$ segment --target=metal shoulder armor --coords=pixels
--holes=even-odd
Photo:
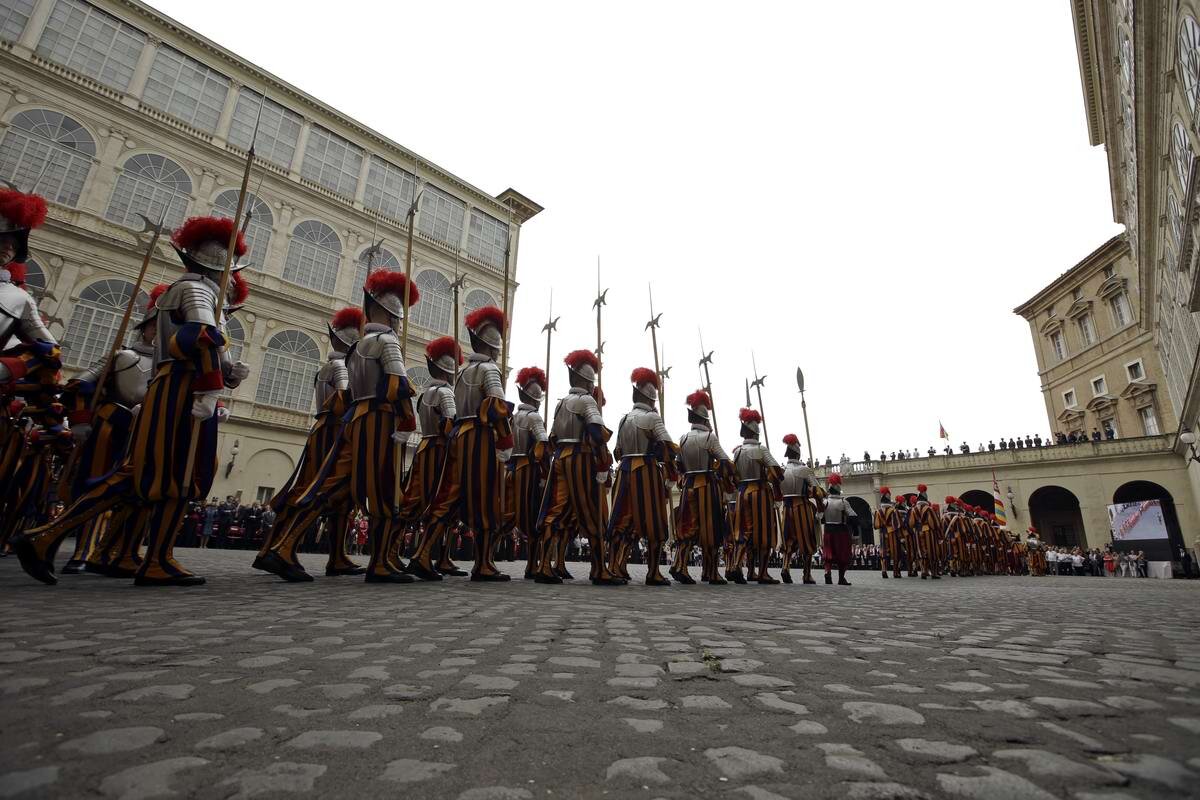
[[[824,522],[827,524],[845,524],[852,514],[848,511],[849,507],[844,498],[839,495],[830,495],[826,500],[826,504],[824,512]]]
[[[4,345],[10,337],[15,335],[26,341],[40,340],[52,343],[58,343],[43,323],[34,298],[23,289],[5,280],[0,285],[0,346]]]
[[[188,273],[171,285],[157,301],[156,306],[159,312],[157,316],[156,359],[160,363],[176,360],[170,351],[170,343],[177,333],[187,324],[194,323],[216,326],[217,322],[214,313],[217,288],[212,282],[200,276]]]
[[[378,332],[368,332],[351,349],[346,360],[350,396],[353,402],[372,399],[376,396],[383,372],[381,361],[383,346]]]
[[[140,404],[144,398],[150,377],[145,357],[130,349],[122,349],[116,353],[110,375],[112,393],[109,398],[127,408]]]
[[[805,496],[806,492],[806,476],[807,468],[802,464],[787,464],[784,469],[781,487],[783,496]]]
[[[701,472],[708,471],[711,466],[711,449],[708,440],[712,433],[690,430],[680,438],[680,455],[683,466],[685,472]]]
[[[743,481],[758,480],[764,477],[765,471],[763,453],[763,448],[757,444],[743,445],[735,452],[735,468],[738,480]]]

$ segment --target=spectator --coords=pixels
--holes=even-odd
[[[1055,548],[1051,547],[1047,549],[1045,557],[1047,568],[1046,572],[1050,575],[1058,574],[1058,554]]]
[[[928,448],[927,457],[931,458],[935,456],[936,452],[935,450],[932,446]]]
[[[1072,562],[1072,566],[1075,576],[1084,576],[1084,566],[1085,560],[1080,548],[1075,548],[1075,549],[1071,556]]]
[[[1136,576],[1142,578],[1148,578],[1148,562],[1144,551],[1140,550],[1136,552],[1135,563]]]
[[[1034,446],[1039,448],[1043,446],[1043,441],[1040,435],[1035,435],[1033,440]]]
[[[1015,442],[1011,437],[1008,442],[1008,448],[1011,449],[1016,449],[1016,444]]]
[[[1015,445],[1016,449],[1024,449],[1024,444],[1023,440],[1019,439],[1015,440]]]
[[[888,460],[887,458],[887,454],[885,451],[881,451],[879,459],[882,463]]]
[[[208,548],[208,542],[213,534],[218,518],[218,502],[216,496],[213,496],[204,510],[203,521],[203,526],[201,531],[199,548]]]
[[[996,445],[993,440],[989,440],[987,447],[988,451],[996,451]]]
[[[970,453],[970,449],[968,444],[964,441],[960,446],[961,453],[966,454]]]
[[[1106,440],[1113,440],[1115,437],[1115,430],[1110,426],[1106,424],[1104,427],[1104,436]]]
[[[1101,435],[1099,429],[1093,428],[1091,435],[1091,439],[1093,442],[1097,442],[1101,440]]]
[[[353,552],[358,555],[364,555],[364,550],[368,536],[369,522],[365,515],[359,514],[354,524]]]
[[[253,543],[258,541],[261,533],[262,523],[262,506],[257,501],[247,508],[242,522],[243,532],[248,542]]]
[[[1032,437],[1027,434],[1025,438],[1025,446],[1028,448],[1032,448],[1034,445],[1034,441]]]
[[[999,449],[1004,450],[1008,449],[1007,441],[1001,438],[999,445]]]
[[[867,462],[871,462],[871,458],[869,453],[868,451],[864,451],[863,461]]]
[[[261,523],[261,530],[264,537],[268,536],[272,529],[276,519],[276,512],[268,505],[263,507]]]
[[[826,460],[825,461],[825,466],[828,467],[832,467],[833,465],[833,461],[831,457],[827,456]]]
[[[983,452],[984,450],[984,446],[981,442],[977,447],[977,452]]]

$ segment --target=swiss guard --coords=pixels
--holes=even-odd
[[[890,487],[883,485],[880,489],[880,505],[874,515],[874,527],[879,531],[882,553],[880,561],[882,577],[888,578],[889,564],[894,578],[898,579],[902,577],[900,556],[903,536],[901,530],[901,519],[892,498]]]
[[[596,399],[593,393],[599,364],[596,354],[589,350],[575,350],[566,356],[570,386],[569,393],[557,404],[551,429],[551,441],[555,452],[539,518],[542,538],[542,561],[534,580],[543,583],[562,583],[562,578],[555,574],[553,563],[563,539],[576,531],[588,539],[591,563],[590,578],[594,585],[620,585],[626,582],[609,572],[605,556],[603,507],[601,493],[610,476],[612,457],[606,445],[612,434],[605,424]]]
[[[798,438],[795,434],[788,433],[784,438],[786,460],[781,486],[783,498],[783,518],[782,547],[783,565],[781,576],[784,583],[792,583],[790,567],[793,556],[798,554],[802,568],[802,580],[804,584],[816,584],[811,575],[811,564],[818,547],[817,530],[818,526],[816,514],[824,510],[825,493],[818,483],[814,473],[801,459],[801,450]]]
[[[702,560],[701,581],[721,586],[728,582],[719,575],[718,554],[728,531],[723,499],[724,493],[733,491],[735,485],[733,464],[711,428],[712,400],[706,391],[699,390],[687,396],[688,417],[691,427],[680,439],[679,448],[683,474],[675,561],[670,572],[671,577],[684,584],[695,583],[688,572],[688,560],[693,546],[699,544]]]
[[[909,527],[916,535],[918,550],[917,557],[921,563],[921,579],[940,579],[940,575],[936,544],[939,525],[934,510],[927,497],[927,485],[918,484],[918,494],[909,518]]]
[[[832,584],[831,571],[835,565],[839,574],[838,585],[851,586],[845,577],[845,573],[850,566],[851,556],[851,526],[856,518],[856,513],[843,496],[841,488],[842,478],[839,473],[831,473],[828,479],[829,491],[824,514],[823,557],[825,584]]]
[[[252,566],[280,576],[290,582],[306,582],[312,579],[299,563],[296,552],[304,536],[320,516],[325,518],[330,550],[325,573],[329,576],[362,574],[365,570],[353,563],[346,554],[346,538],[348,530],[348,505],[345,501],[332,505],[320,502],[301,507],[300,502],[327,457],[340,447],[344,431],[344,416],[350,404],[349,377],[345,361],[348,353],[361,337],[366,320],[363,310],[358,307],[347,307],[338,311],[327,325],[330,350],[326,363],[319,368],[314,378],[315,421],[308,435],[299,462],[288,481],[270,501],[270,506],[277,515],[275,523]]]
[[[761,420],[760,412],[744,407],[739,413],[743,443],[734,450],[733,459],[738,485],[734,524],[735,535],[738,539],[731,572],[728,564],[726,577],[738,583],[746,582],[740,571],[749,549],[757,574],[757,582],[761,584],[778,584],[778,580],[768,574],[767,565],[777,539],[774,503],[780,492],[782,469],[770,452],[759,440]]]
[[[660,387],[659,379],[654,370],[642,367],[634,370],[630,379],[633,386],[633,408],[622,419],[618,427],[615,456],[619,461],[607,538],[612,548],[611,573],[620,574],[623,566],[616,563],[617,554],[624,550],[617,542],[627,545],[644,537],[646,541],[647,586],[668,586],[672,582],[661,574],[660,566],[664,547],[669,537],[667,480],[677,479],[675,464],[678,451],[655,407]]]
[[[118,504],[132,500],[147,507],[147,550],[135,578],[135,585],[203,585],[204,578],[190,573],[173,559],[173,549],[189,500],[210,486],[216,470],[217,452],[218,395],[227,387],[236,387],[248,373],[247,364],[229,361],[223,329],[224,313],[217,317],[217,298],[231,238],[235,243],[230,270],[237,271],[246,265],[237,261],[246,251],[246,243],[229,218],[193,217],[172,234],[172,243],[188,271],[166,290],[157,301],[156,369],[134,424],[128,457],[117,470],[83,494],[56,520],[18,540],[17,553],[26,572],[44,582],[54,584],[52,557],[63,532],[75,529]]]
[[[535,579],[540,559],[541,539],[536,523],[549,461],[548,435],[542,418],[538,410],[548,385],[546,373],[539,367],[531,366],[520,369],[515,377],[520,402],[513,416],[512,427],[514,440],[512,456],[507,463],[507,504],[508,524],[525,536],[527,551],[527,563],[524,578]]]
[[[494,551],[503,530],[501,495],[503,488],[501,470],[512,454],[511,407],[505,400],[501,370],[495,360],[502,350],[507,321],[502,309],[486,305],[468,314],[465,321],[473,351],[459,374],[455,389],[456,421],[450,436],[446,465],[430,515],[426,536],[446,538],[454,522],[461,522],[474,532],[474,565],[469,578],[473,581],[508,581],[509,576],[501,572],[494,563]]]
[[[412,462],[402,515],[407,522],[425,524],[429,522],[428,513],[436,496],[446,461],[447,446],[457,413],[453,384],[455,373],[464,360],[461,348],[452,337],[446,336],[430,341],[425,350],[426,363],[431,378],[418,399],[417,415],[421,439]],[[451,526],[443,526],[439,532],[427,526],[406,570],[422,580],[441,580],[443,575],[467,575],[450,560]],[[440,545],[440,560],[435,568],[433,561],[434,548]]]

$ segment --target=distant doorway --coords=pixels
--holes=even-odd
[[[1058,547],[1086,547],[1086,541],[1079,501],[1071,491],[1059,486],[1044,486],[1033,492],[1028,501],[1029,511],[1032,523],[1044,543]]]
[[[994,512],[994,500],[993,496],[990,492],[976,489],[963,492],[958,498],[965,504],[978,507],[989,513]]]
[[[873,525],[873,511],[870,505],[865,499],[855,496],[847,496],[847,501],[857,516],[857,543],[865,545],[874,544]]]

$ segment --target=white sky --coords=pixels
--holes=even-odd
[[[389,3],[348,0],[315,6],[236,0],[155,0],[160,10],[489,192],[515,187],[547,208],[522,231],[511,365],[545,364],[544,324],[551,286],[560,321],[553,346],[551,395],[566,390],[565,352],[594,345],[595,261],[600,254],[610,302],[605,316],[607,413],[612,427],[629,405],[628,375],[635,366],[652,366],[646,281],[652,281],[671,378],[666,387],[668,426],[676,436],[687,428],[682,398],[697,386],[698,325],[715,357],[712,379],[723,440],[732,447],[752,350],[767,381],[764,399],[773,450],[787,431],[804,436],[794,370],[804,368],[813,442],[818,458],[935,445],[940,417],[955,443],[1049,431],[1027,324],[1010,310],[1120,230],[1112,221],[1104,153],[1088,143],[1068,2],[1043,0],[842,3],[522,2]]]

